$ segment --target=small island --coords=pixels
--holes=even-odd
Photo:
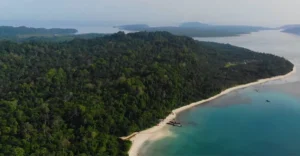
[[[177,36],[167,32],[140,32],[126,34],[121,32],[91,39],[76,38],[70,41],[58,43],[52,42],[28,42],[18,43],[10,41],[0,41],[0,48],[0,100],[1,155],[99,155],[122,156],[127,156],[131,145],[131,141],[124,141],[119,138],[151,127],[158,124],[159,119],[163,119],[175,109],[196,101],[204,100],[217,95],[228,88],[257,81],[257,80],[287,74],[293,70],[293,64],[286,59],[271,54],[259,53],[230,45],[196,41],[189,37]]]

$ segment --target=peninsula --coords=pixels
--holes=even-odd
[[[0,104],[1,154],[6,155],[97,155],[126,156],[136,148],[137,143],[120,139],[121,136],[127,136],[135,132],[139,132],[157,125],[160,120],[172,113],[176,114],[185,109],[198,104],[192,102],[208,99],[212,99],[224,94],[225,89],[254,82],[260,79],[265,79],[287,74],[293,70],[293,64],[286,59],[271,54],[259,53],[246,49],[224,44],[196,41],[189,37],[176,36],[166,32],[142,32],[125,34],[121,32],[91,39],[76,38],[70,41],[57,43],[49,42],[27,42],[17,43],[10,41],[0,41]],[[167,118],[173,119],[175,115],[171,116]]]

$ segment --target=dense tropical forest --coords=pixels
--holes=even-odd
[[[0,41],[0,155],[14,155],[18,156],[29,155],[35,156],[44,155],[78,155],[85,156],[89,155],[106,156],[125,156],[131,144],[127,141],[121,141],[119,137],[150,127],[158,123],[158,119],[163,118],[175,108],[212,96],[229,87],[254,81],[260,79],[288,73],[294,67],[291,63],[283,58],[268,54],[259,53],[225,44],[219,44],[207,42],[198,42],[188,37],[175,36],[165,32],[143,32],[127,34],[120,32],[115,34],[93,39],[75,39],[71,41],[58,43],[36,42],[15,43],[8,41]]]
[[[117,28],[122,29],[120,30],[135,31],[146,31],[150,32],[161,31],[166,31],[176,35],[180,35],[192,37],[220,37],[231,36],[235,36],[243,34],[247,34],[252,32],[256,32],[262,30],[268,30],[272,28],[270,28],[255,26],[232,25],[213,25],[197,22],[187,22],[183,23],[178,26],[169,26],[151,27],[145,24],[138,24],[128,25],[118,26]]]
[[[85,34],[81,34],[63,35],[49,35],[39,36],[21,37],[12,37],[4,39],[2,40],[7,40],[17,42],[63,42],[70,41],[76,39],[91,39],[99,37],[102,37],[110,34],[94,33],[87,33]]]

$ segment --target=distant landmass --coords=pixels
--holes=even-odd
[[[280,27],[279,29],[290,29],[291,28],[300,27],[300,24],[292,24],[288,25],[285,25]]]
[[[272,28],[270,28],[255,26],[232,25],[213,25],[197,22],[187,22],[183,23],[178,26],[169,26],[155,27],[151,27],[145,24],[121,25],[123,26],[121,26],[116,27],[122,30],[133,31],[146,31],[150,32],[161,31],[166,31],[176,35],[179,35],[193,37],[214,37],[233,36],[237,36],[243,34],[247,34],[252,32],[256,32],[262,30],[268,30]]]
[[[185,27],[189,28],[200,27],[207,27],[211,26],[211,25],[203,23],[197,22],[186,22],[181,24],[180,23],[179,27]]]
[[[281,27],[282,30],[283,28],[282,32],[293,34],[298,35],[300,35],[300,24],[297,24],[293,25],[286,25]]]
[[[99,37],[101,37],[108,34],[94,33],[80,34],[76,34],[78,31],[75,29],[70,29],[72,28],[67,29],[57,28],[48,29],[44,28],[35,28],[22,26],[20,27],[4,26],[0,26],[0,40],[8,40],[18,42],[25,42],[29,41],[42,42],[59,42],[70,41],[74,39],[89,39]]]
[[[54,28],[50,29],[42,28],[34,28],[22,26],[20,27],[4,26],[0,26],[0,36],[9,36],[26,35],[33,35],[31,36],[38,35],[43,35],[68,34],[73,34],[77,33],[77,30],[75,29],[68,29]]]
[[[138,29],[138,30],[142,29],[146,29],[150,28],[148,25],[144,24],[134,24],[130,25],[126,25],[120,26],[116,26],[116,28],[132,31],[134,31]]]

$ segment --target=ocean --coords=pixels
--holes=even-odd
[[[297,73],[283,80],[278,80],[234,91],[224,96],[186,111],[178,115],[177,119],[182,123],[183,127],[168,127],[172,135],[159,140],[146,142],[143,147],[139,152],[139,156],[296,156],[300,155],[300,126],[299,122],[300,116],[300,84],[299,79],[300,73]],[[205,41],[210,41],[222,43],[226,43],[247,48],[256,51],[275,54],[287,58],[295,64],[296,68],[300,69],[300,36],[290,35],[273,30],[271,31],[263,31],[235,37],[205,38],[196,38],[194,39]]]

